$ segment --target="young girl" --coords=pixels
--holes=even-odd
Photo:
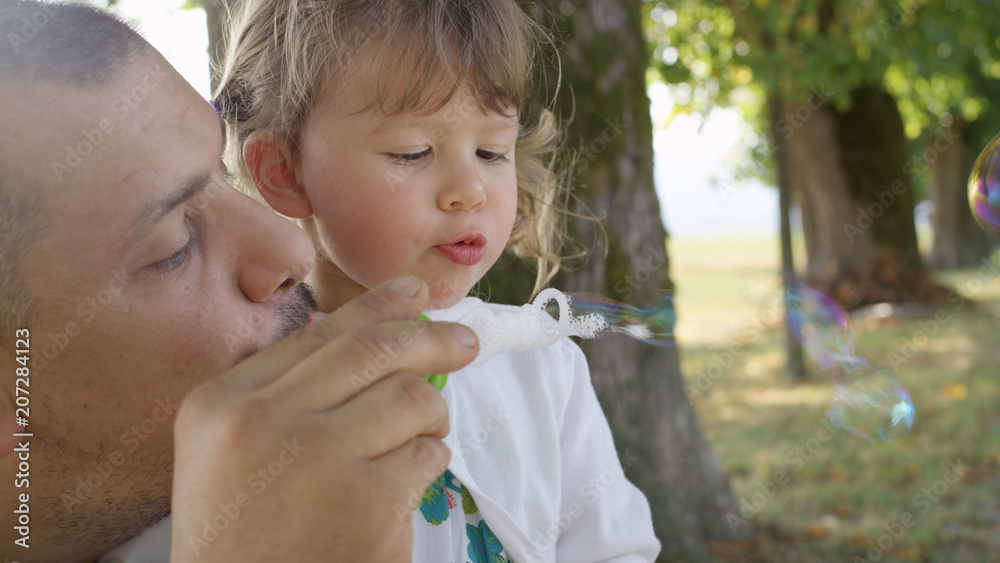
[[[560,182],[548,165],[557,134],[555,122],[546,111],[531,124],[526,118],[529,82],[539,31],[512,0],[245,0],[234,24],[218,99],[229,129],[228,164],[278,212],[300,221],[316,244],[321,260],[311,279],[321,310],[329,312],[388,278],[408,273],[424,279],[431,289],[432,319],[453,321],[483,301],[465,296],[507,248],[539,262],[536,291],[559,265],[555,250]],[[607,423],[592,388],[586,361],[578,347],[567,339],[550,347],[500,354],[479,367],[455,372],[442,392],[451,412],[450,467],[426,492],[415,492],[413,561],[652,561],[659,552],[646,499],[624,476]],[[498,312],[511,307],[487,305]],[[411,514],[400,506],[401,519]]]

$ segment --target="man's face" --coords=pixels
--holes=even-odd
[[[172,469],[172,425],[180,400],[193,388],[308,321],[312,312],[297,285],[312,268],[314,253],[307,237],[295,226],[230,187],[223,178],[220,125],[212,109],[158,54],[137,59],[115,84],[90,90],[42,85],[0,85],[0,165],[17,173],[16,189],[37,185],[46,193],[38,220],[44,224],[41,236],[30,248],[20,268],[40,313],[30,335],[32,366],[30,392],[32,553],[40,557],[49,546],[76,545],[67,552],[85,561],[146,527],[169,510]],[[16,474],[17,455],[0,458],[0,475]],[[12,545],[10,513],[0,516],[4,545]],[[10,479],[3,479],[0,492],[7,499],[17,498]],[[4,381],[2,400],[13,401],[14,381]],[[0,354],[6,374],[15,366],[8,354]]]

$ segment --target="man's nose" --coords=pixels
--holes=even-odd
[[[243,195],[234,217],[233,232],[238,233],[233,242],[237,267],[238,284],[243,294],[251,301],[261,303],[268,301],[276,292],[286,292],[303,280],[315,266],[315,249],[308,236],[302,229],[263,205]]]
[[[477,210],[485,206],[486,200],[486,191],[479,173],[475,164],[461,160],[446,167],[446,171],[443,175],[437,197],[437,204],[442,211],[462,211]]]

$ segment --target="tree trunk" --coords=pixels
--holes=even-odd
[[[788,142],[790,176],[795,187],[802,194],[802,214],[807,256],[806,279],[812,285],[821,280],[833,279],[843,271],[854,272],[860,271],[874,258],[875,252],[872,238],[851,230],[856,227],[856,213],[844,173],[840,166],[839,148],[836,141],[836,115],[831,106],[823,105],[814,110],[809,118],[802,121],[799,128],[785,130]],[[794,115],[795,108],[786,108],[786,114]]]
[[[203,6],[206,13],[206,20],[208,35],[208,50],[210,65],[210,86],[213,97],[218,87],[219,72],[224,54],[224,35],[226,23],[226,4],[235,7],[237,0],[202,0]]]
[[[808,379],[803,350],[800,323],[793,322],[791,316],[798,302],[791,232],[790,215],[792,189],[789,166],[788,142],[785,134],[776,134],[775,138],[773,159],[779,192],[780,244],[782,269],[781,274],[785,298],[786,370],[794,380],[801,381]],[[775,129],[781,118],[784,107],[780,93],[771,93],[768,99],[768,110],[771,127]]]
[[[558,279],[556,285],[569,291],[597,293],[642,307],[657,302],[672,287],[665,245],[666,237],[653,184],[652,128],[645,79],[649,56],[642,32],[641,2],[626,0],[596,0],[569,2],[547,1],[548,13],[536,6],[537,19],[550,23],[554,35],[566,42],[560,46],[563,84],[557,104],[562,116],[574,115],[567,139],[580,150],[577,165],[579,212],[601,216],[606,239],[592,221],[573,220],[570,234],[594,248],[585,264]],[[676,348],[651,346],[620,337],[584,342],[599,399],[610,423],[619,451],[639,459],[625,467],[626,475],[649,497],[656,531],[664,546],[661,559],[697,561],[709,559],[700,540],[727,540],[746,530],[731,526],[727,517],[738,513],[728,482],[687,397]]]
[[[969,208],[967,187],[972,165],[976,155],[968,151],[969,125],[959,116],[949,130],[943,130],[927,139],[923,156],[928,164],[928,194],[935,207],[931,217],[933,229],[933,245],[929,261],[930,267],[937,269],[950,269],[976,266],[991,250],[990,238],[975,222]]]
[[[880,302],[915,302],[937,304],[942,302],[946,293],[930,281],[919,254],[913,216],[914,202],[911,186],[911,175],[919,164],[909,160],[901,118],[893,98],[876,87],[861,87],[852,92],[852,107],[846,112],[838,112],[828,105],[818,106],[791,136],[789,147],[792,175],[803,194],[803,218],[808,258],[807,283],[848,307]]]

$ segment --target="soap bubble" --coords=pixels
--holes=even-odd
[[[800,283],[792,283],[788,290],[786,302],[788,310],[788,320],[791,324],[794,333],[798,335],[806,353],[810,355],[822,370],[826,370],[841,362],[850,362],[854,357],[856,339],[847,314],[838,304],[822,293]]]
[[[854,377],[838,381],[836,377],[833,387],[834,396],[827,415],[833,425],[870,441],[876,436],[888,441],[904,435],[913,425],[914,410],[910,396],[905,388],[894,376],[861,360],[852,366],[854,370]]]
[[[857,340],[848,316],[841,306],[822,293],[801,283],[791,283],[787,299],[789,321],[800,337],[804,350],[830,378],[833,386],[833,398],[826,416],[834,425],[864,439],[871,440],[875,437],[891,440],[899,437],[913,426],[914,410],[908,391],[897,379],[884,370],[873,365],[855,352]]]
[[[872,440],[877,437],[886,440],[898,438],[912,427],[915,413],[908,391],[895,377],[856,354],[857,339],[846,311],[829,297],[803,283],[792,281],[783,295],[793,333],[798,335],[805,351],[831,380],[834,395],[826,415],[834,425],[863,439]],[[570,314],[576,319],[588,319],[599,328],[582,337],[593,338],[609,333],[623,333],[644,342],[661,345],[675,344],[673,329],[676,319],[672,296],[664,297],[654,308],[642,309],[590,295],[567,294]],[[554,314],[557,309],[554,300],[545,309]]]
[[[977,159],[973,167],[969,182],[969,201],[972,214],[980,226],[989,233],[993,235],[1000,235],[1000,134],[990,142]]]
[[[897,438],[913,426],[914,410],[908,391],[896,378],[855,353],[857,340],[848,316],[842,307],[821,292],[801,283],[792,282],[783,297],[793,332],[799,334],[804,350],[830,379],[833,387],[833,398],[827,415],[834,425],[867,440],[877,437],[887,440]],[[494,315],[485,308],[473,308],[460,321],[474,330],[481,341],[480,356],[472,365],[479,365],[491,356],[509,349],[526,349],[534,345],[548,345],[563,337],[572,336],[591,339],[611,334],[623,334],[643,342],[663,346],[676,345],[674,330],[676,319],[673,296],[665,295],[651,307],[644,309],[588,294],[566,294],[550,287],[539,294],[533,303],[524,305],[517,312]],[[553,324],[545,312],[557,318],[559,323]]]
[[[624,334],[642,342],[659,345],[675,345],[674,327],[676,323],[676,314],[671,295],[664,296],[655,306],[648,309],[642,309],[589,294],[567,294],[570,314],[576,319],[589,318],[596,320],[599,328],[593,335],[579,335],[592,338],[603,334],[614,333]],[[546,309],[550,314],[563,313],[558,302],[553,300],[547,304]]]

